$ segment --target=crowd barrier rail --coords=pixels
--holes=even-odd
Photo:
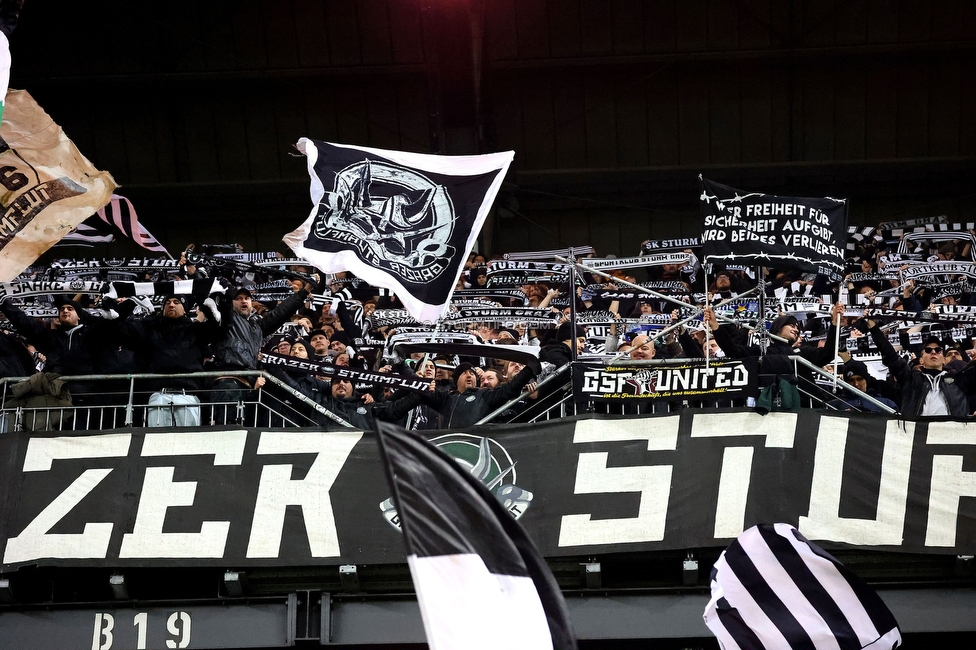
[[[234,377],[265,378],[266,386],[252,391],[253,399],[237,401],[215,401],[213,389],[186,391],[200,398],[200,405],[174,402],[162,405],[150,403],[153,395],[162,392],[140,388],[147,383],[162,384],[173,375],[145,373],[117,375],[62,376],[69,385],[87,384],[96,387],[94,391],[73,394],[72,405],[31,407],[9,405],[12,385],[28,378],[0,378],[0,431],[39,430],[103,430],[121,427],[153,426],[153,419],[162,414],[165,425],[206,427],[215,424],[285,428],[304,427],[353,428],[351,423],[265,371],[242,371],[233,373]],[[527,423],[546,421],[599,410],[606,413],[640,415],[671,412],[690,405],[708,408],[754,406],[754,401],[721,399],[598,404],[577,399],[572,390],[572,362],[554,370],[537,383],[534,401],[523,393],[497,408],[474,424]],[[897,412],[870,395],[799,356],[791,356],[793,379],[804,400],[804,407],[860,411],[851,400],[855,398],[874,406],[880,413],[893,414]],[[639,368],[661,368],[673,365],[688,365],[688,359],[619,360],[615,365]],[[211,371],[179,375],[180,379],[207,381],[228,377],[227,371]],[[186,408],[197,409],[192,418],[180,419]],[[760,383],[768,383],[773,377],[761,374]]]

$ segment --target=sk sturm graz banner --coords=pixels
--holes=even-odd
[[[312,213],[298,229],[283,238],[292,250],[325,272],[349,271],[373,285],[393,290],[413,317],[422,322],[434,322],[444,311],[463,268],[463,263],[473,246],[515,153],[510,152],[473,156],[436,156],[334,144],[301,138],[296,147],[306,155],[311,182]]]
[[[580,401],[684,400],[691,399],[735,399],[758,395],[758,364],[756,359],[734,360],[718,359],[710,361],[707,367],[700,359],[685,364],[650,367],[624,366],[605,366],[601,364],[576,364],[573,369],[574,393]]]
[[[460,461],[492,490],[548,557],[722,547],[751,525],[773,522],[789,523],[821,547],[842,544],[870,549],[959,555],[976,553],[976,440],[973,423],[921,422],[805,411],[759,415],[748,410],[685,410],[679,414],[638,418],[569,418],[538,425],[490,427],[435,435],[430,441]],[[212,429],[206,432],[130,430],[107,434],[59,436],[9,432],[0,437],[3,500],[0,506],[0,549],[3,571],[30,564],[66,566],[210,566],[331,565],[405,562],[396,506],[383,475],[374,434],[348,430],[339,432]]]
[[[745,192],[710,181],[699,176],[702,191],[700,201],[703,223],[703,262],[722,262],[791,268],[827,275],[834,280],[839,280],[844,270],[847,234],[846,229],[847,205],[845,199],[782,197],[760,193]]]

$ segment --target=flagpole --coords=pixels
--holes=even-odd
[[[570,326],[571,342],[570,346],[571,356],[571,361],[575,362],[577,359],[577,339],[576,334],[577,320],[576,305],[575,301],[576,297],[576,260],[574,247],[570,247],[568,250],[571,267],[569,272],[570,306]]]
[[[836,318],[835,329],[834,351],[833,360],[834,390],[836,393],[838,382],[838,366],[837,362],[839,358],[840,323],[840,313],[838,313]]]
[[[768,331],[766,325],[765,302],[765,283],[764,270],[762,266],[757,266],[758,294],[758,304],[760,331],[759,347],[761,351],[761,357],[765,355],[768,342]]]
[[[707,369],[710,365],[710,353],[709,349],[710,329],[706,322],[704,329],[705,333],[704,350],[705,366]],[[705,292],[705,302],[706,308],[711,308],[711,303],[708,288],[708,280],[706,264],[702,264],[702,272],[704,280]]]

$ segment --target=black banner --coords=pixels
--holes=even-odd
[[[628,366],[605,366],[601,364],[578,364],[573,367],[574,394],[579,399],[598,401],[658,400],[667,401],[694,399],[731,399],[755,396],[758,392],[758,364],[756,359],[735,360],[723,359],[712,360],[707,366],[701,358],[684,364],[650,367]]]
[[[485,479],[548,557],[726,546],[739,532],[757,523],[788,522],[813,541],[884,550],[960,555],[976,553],[976,499],[971,499],[976,453],[969,424],[950,422],[915,422],[862,415],[827,414],[810,410],[761,416],[747,410],[684,410],[679,414],[642,418],[568,418],[537,425],[512,425],[433,435],[431,442],[471,466],[491,467]],[[59,436],[12,431],[0,436],[4,496],[0,524],[3,571],[28,564],[70,566],[280,566],[400,563],[405,560],[396,511],[381,469],[375,437],[358,431],[211,429],[206,432],[179,430],[122,430],[107,434]]]
[[[760,193],[749,193],[716,183],[699,176],[702,191],[700,204],[703,220],[703,250],[705,262],[723,261],[742,262],[797,269],[826,275],[833,280],[839,280],[845,266],[847,204],[843,199],[782,197]]]

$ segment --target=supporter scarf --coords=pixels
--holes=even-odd
[[[208,296],[215,293],[225,293],[228,289],[221,283],[219,278],[207,278],[198,280],[185,280],[154,282],[111,282],[105,296],[113,299],[140,296],[158,296],[183,295]]]
[[[494,307],[496,308],[460,309],[448,315],[440,320],[441,323],[452,324],[490,322],[488,323],[520,322],[539,327],[556,327],[561,315],[549,309],[527,308],[514,308]]]
[[[680,252],[662,253],[625,258],[586,259],[580,260],[580,263],[587,267],[598,270],[605,270],[657,266],[669,264],[675,264],[686,265],[695,259],[692,254]]]
[[[555,259],[556,256],[567,257],[571,254],[577,257],[593,254],[595,252],[592,246],[582,246],[571,249],[559,249],[540,251],[521,252],[505,253],[502,259],[514,261],[545,260]]]
[[[904,280],[925,280],[927,277],[935,275],[964,275],[968,277],[976,278],[976,265],[971,261],[940,261],[927,264],[916,264],[910,266],[901,273]]]
[[[701,248],[701,243],[700,238],[699,237],[689,238],[662,240],[648,240],[642,243],[641,248],[641,252],[645,254],[665,250],[695,248]]]
[[[40,281],[8,282],[0,283],[0,302],[11,298],[46,295],[51,294],[101,294],[105,286],[104,281],[90,282],[78,280],[70,281]]]
[[[430,380],[391,374],[349,369],[343,366],[337,366],[308,359],[304,359],[272,353],[261,353],[261,361],[267,366],[274,366],[315,375],[320,375],[333,379],[347,379],[354,383],[365,383],[424,391],[428,389]]]

